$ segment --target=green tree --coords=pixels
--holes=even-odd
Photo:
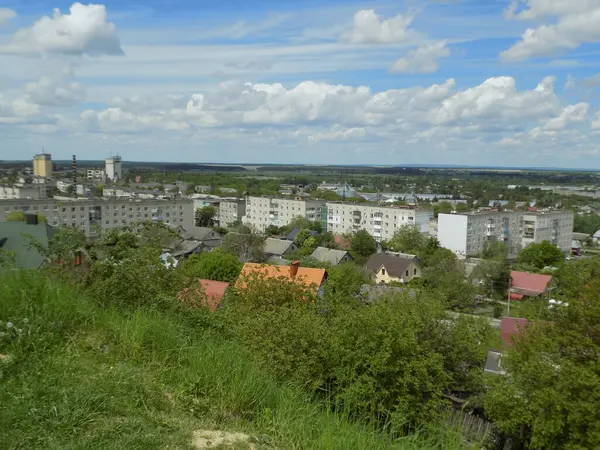
[[[238,231],[230,231],[223,239],[223,248],[225,251],[234,255],[242,262],[262,262],[265,260],[264,247],[265,238],[259,235],[256,231],[252,230],[245,226],[234,228]]]
[[[102,197],[103,195],[104,184],[96,184],[94,188],[94,195],[97,197]]]
[[[373,254],[377,252],[377,243],[373,236],[372,236],[365,230],[360,230],[352,235],[350,243],[350,249],[352,253],[355,258],[367,258]]]
[[[198,255],[192,255],[179,266],[184,276],[191,278],[198,278],[225,282],[234,283],[239,275],[243,264],[233,255],[224,251],[220,248],[210,252],[204,252]]]
[[[10,222],[24,222],[26,219],[26,213],[22,211],[14,211],[5,216],[5,221]],[[47,223],[47,218],[43,215],[38,213],[37,212],[38,222]]]
[[[539,270],[547,266],[553,266],[564,260],[564,253],[556,246],[547,241],[542,241],[544,242],[530,244],[522,250],[518,255],[517,262],[521,264],[534,267]]]
[[[485,259],[502,260],[506,260],[508,253],[508,247],[503,242],[497,241],[494,242],[486,241],[484,245],[484,249],[481,256]]]
[[[435,205],[434,208],[434,217],[437,218],[439,214],[450,214],[453,210],[452,204],[450,202],[446,201],[442,201]]]
[[[465,213],[470,211],[468,204],[464,203],[460,202],[462,203],[457,203],[456,208],[455,208],[458,213]]]
[[[301,230],[295,235],[294,242],[297,246],[302,247],[303,243],[310,237],[312,236],[311,230],[306,228]]]
[[[212,206],[204,206],[204,207],[196,209],[195,214],[195,225],[199,227],[209,227],[213,224],[213,220],[216,214],[216,208]]]
[[[300,255],[303,256],[308,256],[312,254],[316,248],[317,246],[317,242],[315,237],[313,236],[309,236],[309,237],[305,239],[300,248]]]
[[[282,231],[282,228],[279,227],[274,225],[268,225],[270,226],[266,227],[264,234],[267,236],[269,236],[280,235]]]
[[[395,232],[392,238],[388,243],[389,248],[394,251],[415,254],[419,253],[426,243],[426,238],[417,227],[410,225],[403,225]]]
[[[363,284],[367,284],[369,281],[361,267],[352,262],[348,262],[329,268],[328,273],[327,281],[325,285],[325,294],[330,297],[334,296],[341,301],[347,301],[356,297],[360,290]]]
[[[585,449],[600,448],[600,415],[598,407],[600,403],[600,367],[597,362],[600,351],[599,331],[600,327],[600,277],[600,261],[596,261],[592,267],[575,265],[578,281],[573,292],[564,291],[560,299],[568,302],[568,306],[544,308],[542,317],[522,332],[514,348],[502,358],[502,366],[508,376],[496,379],[484,401],[485,412],[501,430],[525,442],[527,449]]]

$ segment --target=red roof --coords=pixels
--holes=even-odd
[[[552,278],[550,275],[544,275],[529,273],[527,272],[511,271],[511,289],[526,296],[536,296],[545,292]]]
[[[196,307],[200,305],[208,308],[209,310],[214,311],[219,307],[227,289],[230,283],[211,280],[201,279],[197,288],[186,288],[178,294],[178,298],[188,306]]]
[[[522,329],[526,327],[530,323],[527,319],[519,318],[513,318],[507,317],[502,320],[501,325],[501,336],[505,347],[511,347],[514,345],[514,341],[520,334]]]
[[[341,235],[335,235],[334,237],[334,241],[341,249],[348,250],[350,247],[350,241],[345,237]]]

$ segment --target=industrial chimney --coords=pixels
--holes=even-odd
[[[76,155],[73,155],[72,158],[72,179],[73,187],[76,188],[77,182],[77,170]]]
[[[290,266],[290,276],[291,278],[295,278],[298,272],[299,267],[300,265],[300,261],[293,261]]]

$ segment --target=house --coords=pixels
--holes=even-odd
[[[337,246],[341,249],[348,250],[350,250],[351,246],[351,242],[349,238],[343,235],[334,235],[334,241]],[[376,253],[383,253],[385,249],[381,243],[380,242],[376,242]]]
[[[266,278],[284,279],[302,284],[307,288],[309,292],[318,295],[322,295],[324,286],[327,276],[327,272],[323,269],[300,267],[300,262],[296,261],[288,266],[276,266],[253,263],[245,263],[236,284],[237,288],[245,288],[247,279],[255,275]]]
[[[595,232],[593,236],[593,243],[597,245],[600,241],[600,230],[599,230]]]
[[[325,247],[317,247],[312,254],[311,257],[321,262],[331,264],[329,265],[336,266],[342,263],[351,261],[353,258],[347,251],[343,250],[330,249]]]
[[[184,231],[181,235],[184,240],[192,240],[200,242],[203,249],[208,250],[212,250],[222,245],[222,237],[220,233],[211,228],[203,227],[192,227],[188,231]]]
[[[39,223],[37,215],[25,215],[25,222],[16,221],[14,222],[0,222],[0,261],[2,261],[2,256],[6,255],[8,260],[13,260],[17,268],[30,269],[38,269],[45,263],[45,257],[35,248],[31,245],[32,241],[38,243],[47,248],[56,230],[45,223]]]
[[[220,307],[223,298],[230,284],[226,282],[215,281],[213,280],[200,279],[196,285],[196,286],[182,290],[177,296],[182,303],[189,307],[193,307],[202,306],[207,308],[211,311],[214,311]]]
[[[298,246],[292,241],[273,238],[266,238],[264,246],[264,252],[267,257],[275,256],[281,258],[294,252],[299,250]]]
[[[501,361],[503,353],[508,349],[514,347],[516,339],[518,339],[523,330],[532,323],[526,319],[522,318],[505,317],[501,322],[500,331],[502,345],[502,349],[495,349],[489,350],[484,368],[484,372],[499,375],[505,375],[506,371],[502,367]]]
[[[581,253],[581,248],[589,243],[591,239],[591,234],[572,232],[572,238],[571,253],[579,256]]]
[[[412,255],[407,255],[407,257],[394,256],[385,254],[375,254],[369,259],[366,265],[366,269],[370,272],[373,279],[378,283],[386,283],[395,282],[404,283],[408,282],[414,278],[419,278],[422,274],[422,270],[416,256]]]
[[[511,272],[510,296],[511,300],[521,300],[525,297],[534,297],[545,294],[550,290],[550,284],[553,276],[549,275],[535,274],[526,272],[512,271]]]
[[[285,238],[286,240],[291,241],[295,241],[295,239],[299,232],[302,231],[302,228],[294,228]],[[317,236],[318,234],[316,231],[312,230],[308,230],[309,234],[309,236]]]

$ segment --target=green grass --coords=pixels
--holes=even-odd
[[[0,274],[0,331],[22,329],[16,339],[6,335],[0,339],[0,353],[11,357],[0,362],[0,448],[38,449],[180,449],[191,448],[193,430],[208,429],[246,432],[255,437],[257,448],[300,449],[460,449],[465,448],[454,431],[438,428],[412,436],[394,440],[364,424],[358,424],[310,399],[294,387],[278,384],[246,357],[239,346],[213,331],[194,328],[174,313],[145,310],[129,313],[113,309],[102,309],[84,293],[34,272],[12,272]],[[8,321],[16,325],[10,329],[5,328]]]

